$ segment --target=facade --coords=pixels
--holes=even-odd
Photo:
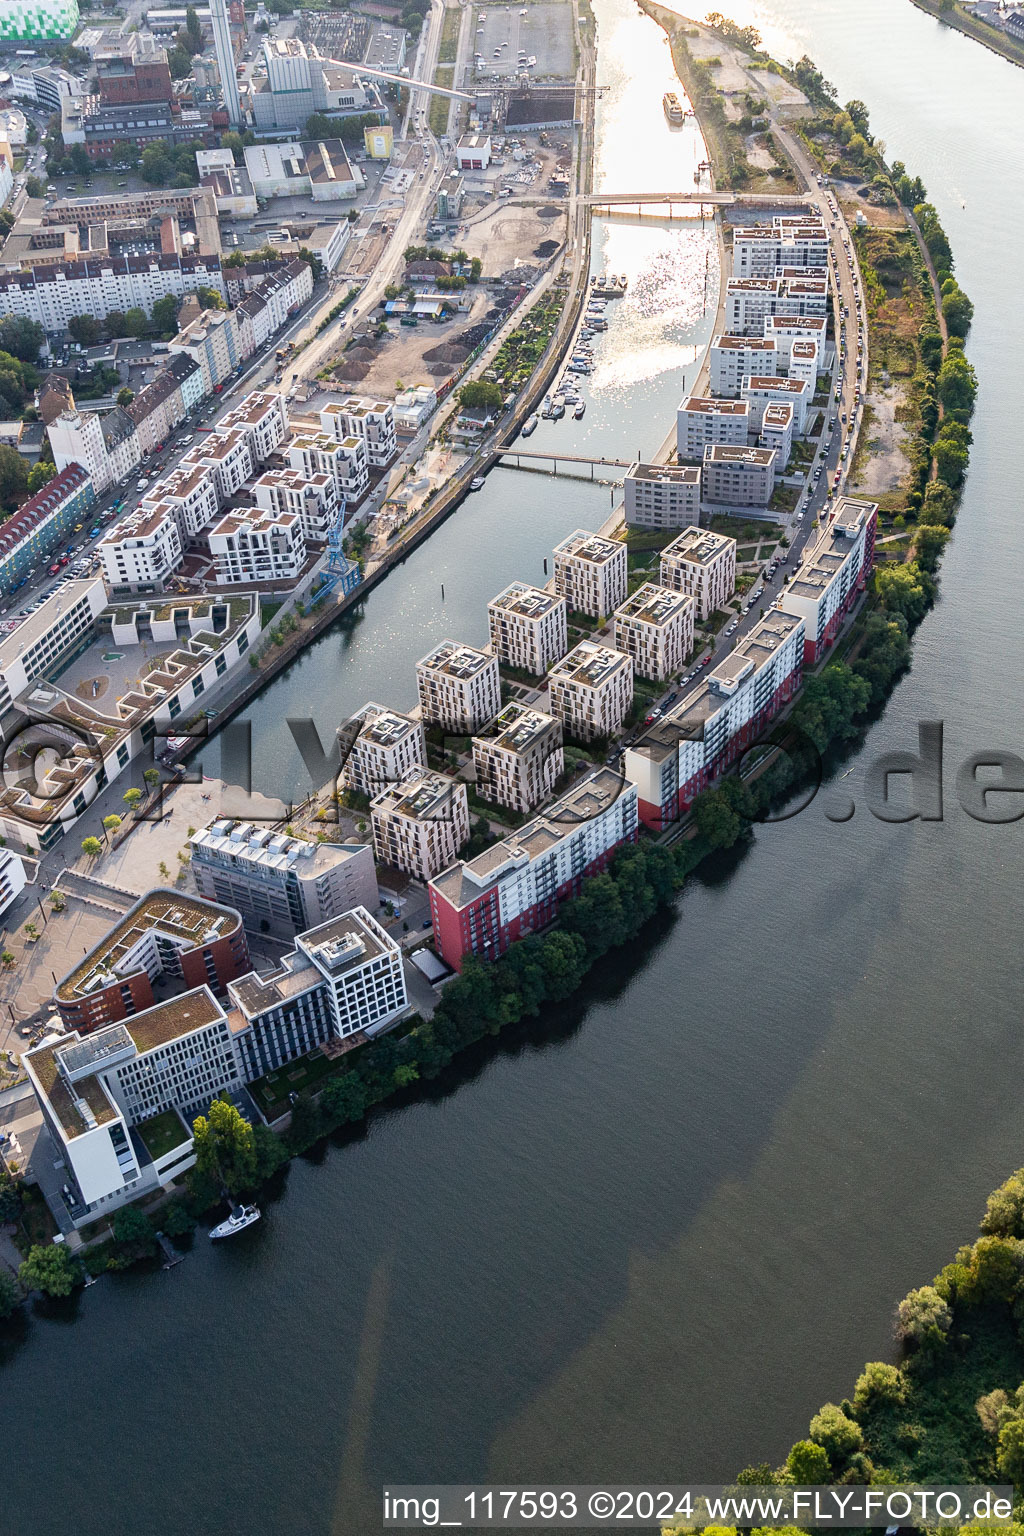
[[[369,470],[364,439],[354,436],[337,440],[324,434],[296,435],[288,442],[286,451],[289,465],[292,471],[310,479],[321,474],[329,475],[333,479],[339,495],[352,505],[361,501],[369,486]]]
[[[650,583],[645,583],[616,610],[614,621],[614,641],[616,648],[631,657],[635,673],[653,681],[665,682],[682,670],[693,648],[695,603],[693,598]]]
[[[730,334],[764,336],[765,322],[770,316],[827,318],[830,300],[827,278],[760,277],[756,278],[732,278],[726,285],[726,323]]]
[[[809,216],[799,219],[777,215],[770,224],[735,229],[733,233],[733,275],[738,278],[772,276],[778,267],[815,268],[827,266],[829,253],[829,240],[824,223],[817,217]]]
[[[761,433],[765,409],[771,403],[791,404],[794,412],[793,429],[796,435],[802,435],[805,431],[807,410],[813,395],[813,388],[804,379],[750,376],[744,379],[741,389],[742,397],[749,404],[751,433]]]
[[[338,513],[339,499],[338,489],[333,477],[326,474],[303,475],[291,469],[266,470],[253,484],[252,493],[257,506],[275,514],[292,513],[299,517],[306,541],[325,542]]]
[[[103,435],[101,419],[96,413],[71,410],[60,414],[47,429],[55,464],[60,472],[71,466],[78,466],[87,474],[97,495],[109,488],[113,480]]]
[[[750,428],[749,409],[747,402],[691,396],[680,405],[677,412],[677,451],[680,461],[701,461],[706,445],[723,444],[742,447],[746,445]]]
[[[652,529],[683,528],[699,522],[701,472],[697,466],[638,463],[631,466],[623,481],[625,519],[627,526]]]
[[[61,547],[72,533],[75,524],[84,520],[96,500],[91,476],[77,461],[61,469],[47,485],[28,500],[0,525],[0,594],[9,595],[26,579],[29,570]]]
[[[716,445],[705,448],[702,475],[702,505],[766,509],[774,491],[776,456],[775,450],[760,448],[745,448]]]
[[[491,160],[491,140],[489,135],[478,133],[463,134],[459,141],[456,152],[456,163],[459,171],[474,170],[486,170]]]
[[[516,701],[506,705],[482,733],[473,737],[473,755],[477,792],[481,797],[519,812],[529,812],[549,798],[564,768],[561,725],[553,717]]]
[[[368,463],[371,468],[385,469],[397,453],[397,436],[393,407],[387,402],[352,397],[339,404],[332,404],[320,411],[321,429],[340,443],[352,437],[362,439]]]
[[[733,538],[695,526],[687,529],[662,550],[660,566],[660,586],[693,597],[696,608],[696,618],[704,623],[716,609],[723,608],[735,591],[737,543]]]
[[[491,648],[496,656],[507,665],[520,668],[538,677],[544,674],[552,662],[565,654],[568,642],[565,598],[521,582],[513,582],[487,605]]]
[[[606,868],[616,850],[637,837],[637,799],[635,787],[605,767],[575,787],[536,818],[468,862],[458,862],[431,880],[429,890],[436,949],[447,964],[459,970],[467,952],[492,960],[525,934],[542,929],[553,921],[562,902],[578,893],[586,879]]]
[[[565,600],[569,609],[602,620],[624,600],[628,589],[628,553],[625,543],[577,529],[554,549],[554,589]]]
[[[471,734],[497,713],[501,706],[498,658],[489,652],[447,640],[417,663],[416,670],[420,708],[424,722],[455,734]]]
[[[2,0],[0,7],[0,39],[7,41],[71,39],[77,30],[79,22],[79,8],[77,0]]]
[[[4,848],[0,850],[0,916],[4,915],[17,899],[27,882],[24,863],[19,855],[11,849]]]
[[[770,333],[762,337],[751,337],[722,334],[715,337],[709,352],[709,380],[712,397],[738,399],[743,378],[750,375],[765,377],[778,372],[781,355]]]
[[[623,753],[623,771],[638,792],[640,818],[656,832],[668,827],[689,807],[696,795],[728,769],[755,741],[800,685],[804,648],[804,622],[786,613],[771,611],[734,649],[706,671],[678,704]]]
[[[124,409],[135,427],[141,456],[149,455],[184,419],[186,414],[177,378],[168,371],[162,371],[151,383],[140,390]]]
[[[207,285],[224,294],[224,282],[217,256],[160,255],[87,258],[33,266],[26,271],[0,271],[0,299],[4,312],[36,321],[49,333],[65,333],[69,319],[85,313],[101,320],[111,313],[137,307],[151,313],[154,302],[170,294],[180,298],[200,285]]]
[[[15,699],[24,694],[36,679],[63,662],[91,633],[96,620],[106,605],[106,594],[102,580],[97,577],[66,584],[0,640],[0,718],[10,710]],[[9,836],[7,829],[0,826],[0,835]]]
[[[786,371],[790,373],[792,348],[795,342],[810,342],[814,345],[819,365],[823,364],[827,335],[827,319],[823,317],[792,317],[777,315],[768,317],[764,324],[764,338],[772,342]],[[750,374],[765,376],[772,371],[752,366],[747,370]]]
[[[759,442],[761,447],[774,450],[777,454],[776,465],[778,474],[783,474],[791,457],[794,432],[794,408],[791,402],[770,402],[764,410]]]
[[[274,512],[261,507],[239,507],[227,513],[209,528],[208,539],[214,562],[213,584],[219,586],[243,583],[285,583],[292,586],[298,579],[306,562],[306,546],[302,518],[295,512]]]
[[[56,986],[55,1003],[66,1027],[86,1032],[137,1013],[155,1004],[154,984],[160,977],[177,991],[204,985],[222,993],[229,981],[248,972],[251,963],[241,918],[235,909],[166,889],[155,889],[136,903]]]
[[[298,38],[268,38],[263,42],[262,59],[266,71],[252,80],[252,105],[257,131],[266,133],[302,129],[313,113],[342,118],[356,114],[380,113],[380,99],[374,87],[353,77],[353,69],[341,69],[331,60],[322,59],[315,48],[309,48]]]
[[[183,545],[177,521],[171,509],[159,504],[155,506],[141,506],[121,519],[101,541],[99,550],[103,565],[104,578],[112,591],[162,591],[169,576],[180,567],[183,557]]]
[[[245,150],[245,168],[257,198],[266,199],[281,197],[307,196],[316,202],[332,203],[353,198],[365,187],[365,179],[358,167],[350,162],[343,141],[336,139],[255,145]],[[254,100],[261,101],[258,93]]]
[[[169,344],[170,352],[185,354],[201,368],[206,394],[212,393],[215,387],[222,384],[248,354],[241,351],[237,313],[233,310],[206,310],[193,322],[180,331]]]
[[[845,617],[864,591],[873,566],[877,523],[878,504],[843,496],[837,502],[831,519],[789,583],[784,586],[778,602],[782,611],[801,619],[804,625],[804,663],[814,665],[832,644]]]
[[[400,783],[385,787],[371,799],[371,821],[376,859],[425,882],[452,863],[470,834],[467,791],[464,783],[426,769],[411,769]]]
[[[400,783],[410,771],[427,767],[426,746],[422,722],[371,701],[362,707],[341,732],[343,758],[340,777],[345,787],[371,798],[387,786]]]
[[[561,722],[567,734],[581,741],[609,737],[623,725],[633,701],[633,673],[630,658],[622,652],[591,641],[583,641],[551,669],[548,679],[551,714]]]
[[[223,819],[197,831],[190,839],[192,872],[200,895],[237,909],[249,931],[290,937],[361,906],[375,912],[379,902],[372,850],[368,844],[315,843],[255,824]]]

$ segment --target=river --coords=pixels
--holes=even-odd
[[[77,1299],[74,1320],[34,1316],[3,1347],[8,1434],[0,1533],[336,1536],[375,1531],[382,1483],[479,1479],[718,1480],[748,1462],[779,1459],[821,1402],[846,1396],[863,1361],[889,1354],[893,1303],[971,1237],[987,1191],[1024,1160],[1019,1094],[1024,1048],[1018,1003],[1020,829],[978,826],[955,807],[952,772],[969,750],[1024,746],[1019,708],[1024,636],[1013,618],[1023,577],[1015,460],[1024,316],[1015,294],[1020,72],[899,0],[735,0],[730,10],[787,57],[809,52],[846,98],[862,97],[890,154],[921,174],[955,245],[959,277],[978,306],[969,348],[981,380],[971,475],[936,607],[917,636],[914,665],[844,779],[821,799],[862,801],[863,767],[882,750],[913,746],[920,718],[946,721],[948,812],[943,824],[882,825],[860,810],[841,826],[814,807],[705,873],[629,955],[614,957],[575,1005],[464,1061],[445,1089],[374,1117],[368,1132],[292,1168],[250,1243],[212,1248],[203,1240],[175,1271],[106,1279]],[[253,707],[257,786],[279,794],[304,787],[280,719],[311,709],[324,728],[367,695],[411,702],[411,663],[434,638],[483,638],[485,598],[513,575],[534,576],[560,532],[607,515],[608,489],[505,470]],[[663,310],[629,318],[646,345],[620,349],[610,330],[585,420],[549,430],[633,452],[659,443],[707,322],[692,274]],[[662,34],[623,0],[599,0],[602,179],[649,153],[622,104],[638,79],[652,101],[670,84]],[[600,226],[597,259],[640,280],[684,240],[703,295],[701,232]]]

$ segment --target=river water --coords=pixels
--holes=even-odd
[[[862,803],[850,822],[833,824],[816,805],[705,874],[629,956],[612,958],[575,1005],[466,1060],[443,1089],[375,1117],[366,1133],[293,1167],[250,1242],[196,1248],[174,1272],[106,1279],[79,1298],[74,1321],[37,1315],[2,1346],[9,1441],[0,1506],[0,1533],[334,1536],[376,1531],[383,1482],[571,1479],[716,1481],[748,1462],[779,1458],[822,1401],[847,1395],[862,1361],[888,1354],[893,1303],[971,1236],[986,1192],[1024,1159],[1018,1086],[1024,1066],[1017,921],[1021,830],[972,823],[953,797],[954,767],[970,750],[1024,746],[1020,707],[1024,637],[1014,617],[1023,578],[1016,464],[1024,319],[1017,293],[1018,139],[1024,74],[898,0],[732,0],[783,56],[809,52],[846,98],[863,97],[890,154],[922,175],[955,245],[960,278],[978,306],[969,348],[981,380],[971,475],[936,608],[917,636],[914,666],[843,780],[821,796]],[[435,638],[483,639],[485,598],[513,575],[534,576],[561,532],[607,515],[608,489],[505,470],[252,708],[257,787],[281,795],[306,788],[281,719],[311,710],[324,729],[367,696],[411,702],[413,662]],[[621,455],[657,445],[702,341],[704,233],[610,223],[599,228],[595,265],[630,272],[629,345],[609,331],[584,420],[544,430]],[[601,179],[635,187],[661,153],[673,175],[696,151],[649,107],[672,83],[662,34],[623,0],[596,0],[602,44]],[[863,811],[863,769],[881,750],[914,746],[919,719],[945,720],[948,800],[944,823],[883,826]]]

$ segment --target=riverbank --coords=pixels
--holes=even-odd
[[[960,32],[981,44],[992,52],[1019,66],[1024,67],[1024,45],[995,28],[990,26],[973,14],[958,0],[954,0],[951,8],[940,0],[910,0],[916,7],[944,25]]]

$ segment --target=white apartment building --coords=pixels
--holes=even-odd
[[[802,620],[805,628],[804,662],[813,665],[834,641],[844,618],[864,590],[873,564],[878,504],[843,496],[836,503],[832,519],[822,531],[814,546],[806,551],[804,560],[791,581],[784,586],[778,601],[781,610]]]
[[[371,819],[375,854],[378,862],[388,864],[425,882],[455,861],[459,850],[469,838],[470,826],[466,785],[445,775],[419,768],[411,770],[401,783],[387,786],[371,799]]]
[[[167,506],[174,509],[183,546],[196,536],[216,517],[219,505],[213,472],[203,464],[182,464],[152,484],[140,503],[142,507]]]
[[[108,314],[138,307],[150,315],[154,302],[170,294],[181,299],[200,285],[211,287],[224,296],[225,288],[218,255],[182,256],[173,255],[88,258],[32,267],[29,271],[0,272],[0,311],[36,321],[49,332],[65,332],[70,319],[84,313],[102,321]]]
[[[820,370],[820,359],[817,344],[810,340],[794,340],[791,347],[788,371],[788,378],[806,381],[812,399]]]
[[[368,462],[371,468],[385,468],[397,454],[397,435],[393,408],[391,403],[353,397],[339,403],[332,403],[320,411],[321,430],[339,442],[352,437],[359,437],[365,445]]]
[[[729,279],[726,291],[726,321],[729,333],[763,337],[765,320],[773,315],[795,317],[814,316],[827,317],[829,305],[828,280],[820,278],[765,278]]]
[[[827,339],[827,318],[823,316],[798,316],[770,315],[764,321],[764,339],[769,340],[774,344],[783,368],[789,373],[792,346],[796,342],[812,342],[815,347],[820,371],[823,364]],[[752,366],[746,371],[753,375],[768,376],[773,370]]]
[[[680,405],[677,411],[677,452],[680,460],[701,461],[706,446],[715,444],[746,445],[750,429],[749,408],[745,401],[741,401],[691,396]]]
[[[791,456],[794,431],[794,407],[790,401],[784,403],[774,402],[765,406],[759,442],[761,447],[775,450],[777,455],[776,472],[781,475],[788,465]]]
[[[268,827],[224,818],[214,822],[190,836],[191,869],[199,895],[237,910],[250,931],[291,937],[360,906],[374,912],[380,902],[371,847],[362,843],[339,844],[311,842]]]
[[[488,603],[488,618],[491,650],[506,665],[520,668],[537,677],[543,675],[554,660],[565,654],[567,647],[567,611],[565,598],[522,582],[514,582]]]
[[[212,525],[207,536],[214,563],[213,584],[218,586],[241,583],[276,582],[295,583],[301,573],[306,559],[306,545],[302,519],[297,513],[270,511],[260,507],[240,507],[229,512]]]
[[[103,580],[99,576],[67,583],[0,639],[0,716],[6,714],[12,704],[40,675],[53,669],[92,629],[96,619],[106,606],[106,593]],[[0,835],[10,838],[7,829],[0,820]]]
[[[702,506],[766,510],[774,490],[777,455],[774,450],[754,447],[744,448],[716,445],[705,448],[702,472]]]
[[[568,735],[582,741],[611,736],[623,725],[633,701],[633,670],[630,658],[622,652],[590,641],[583,641],[552,668],[548,679],[551,714],[561,722]]]
[[[370,700],[341,729],[342,764],[340,778],[345,787],[371,798],[387,786],[398,784],[410,771],[427,767],[426,744],[422,722]]]
[[[261,464],[285,442],[290,429],[285,399],[280,393],[256,390],[251,392],[233,409],[224,416],[218,424],[220,432],[237,431],[246,439],[254,464]]]
[[[300,517],[306,540],[324,543],[337,516],[339,504],[338,488],[333,476],[321,473],[306,475],[292,469],[266,470],[253,484],[252,493],[256,504],[268,511],[277,513],[292,512]]]
[[[521,812],[529,811],[549,798],[564,768],[561,724],[550,715],[513,700],[488,725],[485,732],[473,737],[473,756],[477,793],[483,798]]]
[[[724,607],[735,591],[737,543],[732,537],[694,526],[687,529],[662,550],[660,566],[660,586],[694,598],[697,619],[703,622],[716,610]]]
[[[701,472],[698,466],[634,463],[626,474],[623,485],[626,526],[651,529],[684,528],[699,521]]]
[[[141,506],[121,519],[103,538],[99,547],[105,581],[112,591],[161,591],[168,577],[181,565],[183,550],[177,522],[170,507],[158,506]]]
[[[770,225],[759,225],[735,229],[733,233],[733,274],[736,278],[771,276],[777,267],[812,268],[827,266],[829,251],[829,239],[824,223],[814,216],[800,220],[777,216]]]
[[[218,430],[207,435],[184,455],[179,465],[209,470],[220,507],[230,500],[254,474],[256,466],[246,435],[236,430]]]
[[[6,913],[25,887],[27,880],[24,863],[19,855],[11,849],[5,847],[0,850],[0,916]]]
[[[741,389],[742,398],[749,406],[750,431],[758,435],[762,429],[765,409],[771,403],[790,403],[794,408],[794,435],[803,435],[806,428],[806,417],[808,408],[813,396],[813,386],[802,379],[770,377],[749,377],[744,379]]]
[[[361,438],[352,436],[337,441],[324,434],[294,436],[286,447],[289,466],[292,470],[308,477],[318,474],[328,474],[332,476],[340,494],[352,505],[360,502],[369,487],[369,470],[365,443]]]
[[[570,610],[603,620],[623,601],[628,590],[628,551],[625,543],[577,529],[554,548],[554,586],[557,593],[565,599]]]
[[[738,399],[743,378],[750,375],[765,376],[779,373],[782,360],[780,350],[769,334],[762,337],[721,334],[715,337],[709,352],[709,380],[711,395],[723,399]]]
[[[682,670],[693,649],[695,604],[694,598],[651,583],[645,583],[616,610],[614,621],[614,641],[616,648],[630,657],[636,673],[652,681],[665,682]]]
[[[586,879],[606,868],[617,849],[637,836],[637,796],[635,787],[607,766],[575,786],[548,809],[473,860],[452,865],[429,883],[431,910],[437,951],[452,968],[459,969],[467,952],[492,960],[506,950],[512,942],[551,923],[564,899],[577,895]]]
[[[664,718],[652,725],[636,743],[625,750],[622,766],[626,778],[638,789],[640,818],[656,832],[672,824],[700,792],[737,760],[800,686],[804,646],[804,626],[801,620],[771,609],[749,634],[701,676]]]
[[[96,413],[71,410],[58,416],[47,429],[56,468],[61,470],[74,463],[79,464],[91,477],[96,494],[101,495],[114,482],[104,440],[100,418]]]
[[[497,713],[501,706],[499,665],[496,657],[489,652],[447,640],[418,662],[416,669],[419,700],[423,721],[455,734],[471,734]]]
[[[189,357],[201,370],[206,394],[210,394],[230,376],[252,349],[243,352],[237,310],[204,310],[199,317],[181,330],[168,345],[171,352]]]

